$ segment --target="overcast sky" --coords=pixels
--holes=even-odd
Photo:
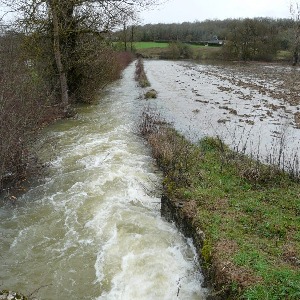
[[[145,24],[150,23],[181,23],[187,21],[193,22],[197,20],[202,21],[206,19],[218,19],[222,20],[228,18],[245,18],[262,17],[285,18],[290,18],[289,8],[291,1],[289,0],[171,0],[154,10],[141,13],[142,22]]]
[[[291,3],[300,3],[300,1],[294,0],[160,0],[162,1],[166,1],[166,3],[159,6],[155,9],[141,13],[141,20],[143,24],[152,23],[177,23],[198,21],[202,21],[206,19],[218,19],[222,20],[228,18],[246,18],[261,17],[284,18],[289,18],[291,17],[289,9]],[[5,11],[0,0],[0,19]]]

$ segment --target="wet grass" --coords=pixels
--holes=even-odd
[[[134,42],[133,44],[135,49],[139,50],[140,49],[158,48],[167,48],[169,45],[169,43],[165,42]],[[200,49],[198,48],[216,49],[216,47],[208,47],[203,45],[189,44],[192,48]]]
[[[141,54],[146,58],[154,58],[167,57],[169,52],[168,47],[169,47],[169,43],[146,42],[135,42],[134,44],[134,48]],[[190,44],[188,45],[192,48],[193,54],[193,59],[200,60],[205,60],[222,59],[221,47],[216,47],[197,45]]]
[[[205,138],[196,145],[190,143],[172,129],[165,126],[154,117],[149,117],[142,127],[148,129],[143,132],[152,148],[153,154],[164,173],[164,189],[168,197],[172,199],[179,199],[185,203],[186,208],[193,207],[194,225],[200,227],[205,233],[206,238],[202,250],[203,264],[209,269],[213,270],[217,289],[226,291],[229,299],[300,299],[300,185],[298,181],[275,167],[265,165],[255,162],[244,156],[233,152],[220,140],[211,138]]]
[[[149,42],[136,42],[134,43],[133,44],[135,49],[139,50],[141,49],[158,48],[167,48],[169,45],[169,43],[165,43]]]
[[[280,50],[282,51],[278,51],[275,59],[279,61],[292,61],[292,53],[290,51],[286,51]]]
[[[206,233],[212,245],[218,245],[222,240],[222,246],[218,247],[215,253],[212,247],[212,260],[217,256],[221,256],[224,260],[233,264],[231,278],[244,288],[243,296],[247,299],[300,299],[300,275],[299,270],[300,236],[299,232],[300,224],[300,206],[299,201],[300,185],[283,172],[261,165],[258,170],[262,170],[259,179],[257,175],[244,178],[242,174],[251,169],[250,161],[244,157],[236,158],[228,148],[225,152],[211,139],[204,139],[199,146],[203,151],[203,157],[197,168],[201,169],[203,175],[200,183],[191,172],[195,188],[186,188],[190,193],[190,199],[196,199],[198,206],[198,220],[201,227]],[[234,245],[234,250],[226,252],[227,247]],[[239,278],[235,278],[235,273],[239,273]],[[228,159],[224,155],[233,155]],[[246,277],[241,276],[240,272],[244,273]]]
[[[133,45],[135,49],[145,57],[150,58],[164,56],[167,49],[170,43],[162,42],[134,42]],[[206,46],[201,45],[189,44],[189,45],[193,50],[193,58],[197,60],[224,60],[222,53],[222,47]],[[292,61],[292,53],[289,51],[284,51],[282,50],[277,53],[275,60],[278,61]]]

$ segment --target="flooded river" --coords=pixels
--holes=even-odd
[[[287,78],[293,78],[299,73],[298,69],[268,65],[259,65],[254,69],[244,66],[227,66],[197,65],[189,62],[145,61],[145,69],[152,88],[158,91],[158,99],[143,100],[143,91],[137,87],[134,79],[134,64],[125,70],[123,78],[108,88],[105,94],[100,97],[99,104],[79,107],[77,119],[61,121],[50,127],[42,144],[40,155],[49,165],[46,178],[32,184],[31,188],[13,204],[1,201],[0,214],[0,289],[13,289],[41,299],[83,299],[142,300],[205,299],[206,290],[201,288],[202,278],[191,242],[183,237],[172,224],[166,222],[160,216],[160,190],[161,176],[142,138],[136,134],[136,126],[142,110],[148,106],[155,108],[163,117],[193,141],[207,135],[220,136],[234,148],[266,157],[271,153],[277,158],[281,148],[288,157],[298,152],[300,136],[299,131],[300,116],[298,112],[299,90],[289,88]]]
[[[147,299],[205,299],[205,290],[201,288],[202,279],[192,245],[177,231],[176,227],[160,218],[160,189],[161,175],[157,168],[143,139],[136,134],[136,123],[146,101],[140,99],[140,90],[134,81],[134,64],[125,70],[123,78],[111,86],[101,98],[99,105],[78,107],[78,117],[73,120],[63,120],[49,128],[40,154],[49,165],[46,177],[39,182],[33,183],[31,188],[13,204],[1,201],[0,214],[0,289],[12,289],[39,299],[118,299],[122,300]]]

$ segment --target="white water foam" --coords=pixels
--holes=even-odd
[[[11,215],[9,205],[1,216],[1,229],[5,236],[1,237],[0,252],[6,265],[0,271],[1,280],[6,287],[23,291],[34,290],[42,286],[37,296],[42,299],[112,299],[116,300],[179,299],[204,299],[204,291],[200,286],[202,280],[192,247],[178,232],[174,225],[167,223],[159,215],[159,189],[161,178],[152,158],[142,139],[134,134],[135,126],[133,120],[142,104],[137,100],[139,91],[132,80],[134,68],[132,65],[125,73],[126,78],[112,87],[111,92],[99,106],[82,107],[77,120],[66,120],[54,125],[50,133],[51,141],[56,139],[55,146],[49,144],[45,141],[44,157],[54,147],[58,157],[51,160],[46,179],[32,188],[20,199],[18,208]]]

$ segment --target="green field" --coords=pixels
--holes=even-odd
[[[165,42],[134,42],[132,47],[146,58],[164,58],[168,55],[169,49],[169,43]],[[224,60],[223,51],[223,47],[207,46],[192,44],[186,44],[191,48],[193,52],[193,59],[202,61],[213,60]],[[279,51],[274,59],[276,61],[291,61],[292,57],[292,53],[289,51]]]
[[[135,49],[139,50],[140,49],[159,48],[167,48],[169,45],[169,43],[159,42],[136,42],[132,45],[134,45]],[[205,46],[199,45],[188,44],[193,48],[201,48]],[[210,46],[209,48],[211,48]],[[213,46],[212,48],[214,48]]]
[[[134,44],[133,44],[135,48],[135,49],[139,50],[140,49],[159,48],[167,48],[169,44],[170,43],[165,43],[149,42],[134,42]]]
[[[135,42],[133,45],[135,50],[146,58],[167,58],[170,56],[170,52],[169,43],[165,42]],[[199,45],[195,45],[187,44],[192,51],[192,57],[188,58],[203,60],[215,59],[219,59],[222,48],[220,47],[210,47]]]

